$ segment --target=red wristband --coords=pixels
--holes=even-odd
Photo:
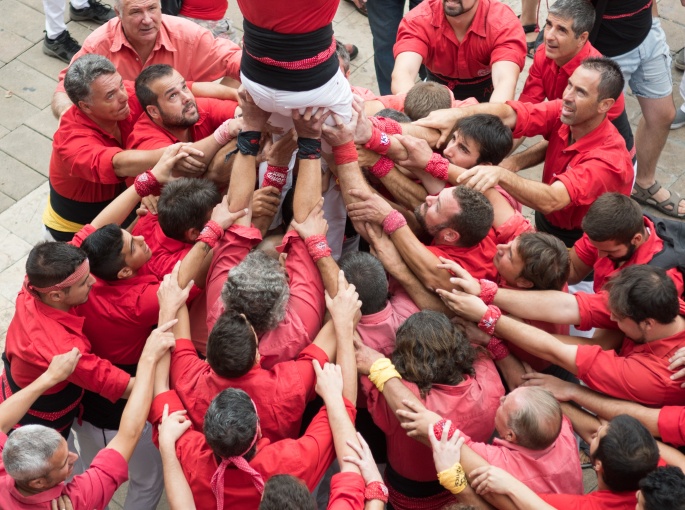
[[[489,280],[485,279],[480,279],[479,281],[481,288],[480,299],[487,305],[491,305],[498,290],[497,284]]]
[[[397,134],[402,134],[402,128],[399,122],[389,118],[383,117],[371,117],[370,120],[373,125],[382,131],[390,135]]]
[[[478,324],[478,328],[482,331],[492,336],[494,333],[497,321],[498,321],[502,314],[500,309],[493,305],[489,305],[487,310],[481,319]]]
[[[145,197],[151,195],[160,195],[162,186],[150,170],[149,170],[137,176],[134,181],[134,187],[137,194],[141,197]]]
[[[403,215],[397,210],[393,210],[386,216],[382,223],[383,231],[388,235],[390,235],[403,226],[407,225],[407,222]]]
[[[366,487],[364,492],[364,496],[365,500],[372,500],[376,499],[386,503],[388,502],[388,496],[389,494],[386,485],[379,481],[374,481],[369,483]]]
[[[386,176],[390,172],[394,166],[394,162],[386,156],[381,156],[380,158],[373,166],[369,167],[369,172],[373,175],[378,178],[382,178]]]
[[[333,154],[336,165],[342,165],[358,161],[358,156],[355,145],[353,141],[350,141],[342,145],[332,147]]]
[[[434,425],[433,430],[434,434],[437,440],[441,440],[444,427],[446,420],[442,419]],[[454,423],[452,423],[448,432],[448,439],[451,439],[453,435],[457,429]]]
[[[212,220],[209,220],[205,225],[203,229],[196,239],[197,242],[203,242],[212,248],[214,248],[218,241],[223,235],[224,230],[222,228],[219,224]]]
[[[494,361],[498,361],[503,359],[510,355],[510,351],[501,339],[493,336],[488,344],[486,348],[491,355]]]
[[[377,153],[385,156],[390,148],[390,139],[388,135],[380,130],[374,126],[370,140],[364,145],[364,147]]]
[[[326,237],[323,235],[313,235],[305,238],[305,244],[307,248],[310,255],[315,263],[322,258],[330,256],[332,252],[330,248],[327,243]]]
[[[431,175],[443,181],[448,181],[448,175],[449,161],[438,153],[433,153],[426,166],[425,171]]]
[[[269,164],[263,179],[262,187],[272,186],[276,187],[281,192],[287,180],[288,166],[280,167],[282,166],[276,166]]]

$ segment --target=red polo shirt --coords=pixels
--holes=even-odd
[[[567,417],[563,417],[561,431],[554,443],[544,450],[533,450],[495,437],[492,444],[486,444],[467,439],[467,444],[479,455],[489,463],[510,473],[536,493],[575,494],[583,494],[583,478],[577,445],[571,422]]]
[[[142,112],[142,108],[135,95],[133,83],[124,81],[129,98],[130,115],[117,123],[121,133],[121,142],[101,128],[77,107],[69,108],[62,117],[58,128],[54,135],[52,152],[49,169],[50,186],[59,194],[66,198],[81,202],[99,202],[110,200],[116,196],[124,179],[115,174],[112,160],[115,155],[124,150],[123,143],[129,135]]]
[[[212,134],[224,121],[234,117],[237,102],[229,100],[222,100],[211,98],[195,98],[199,115],[199,119],[190,129],[192,141],[197,142]],[[181,141],[163,127],[155,124],[149,116],[145,114],[140,116],[126,142],[127,149],[148,150],[162,148]]]
[[[656,233],[653,222],[644,216],[644,224],[649,236],[645,242],[637,248],[630,259],[618,267],[614,267],[614,262],[607,257],[599,257],[598,251],[592,244],[586,233],[575,243],[574,248],[577,256],[585,264],[594,268],[594,282],[593,287],[596,294],[589,294],[581,292],[574,294],[578,303],[581,320],[578,329],[587,330],[593,327],[598,327],[608,329],[617,329],[616,323],[611,320],[608,305],[608,293],[602,289],[605,283],[625,268],[633,265],[648,264],[663,248],[663,242]],[[676,268],[667,270],[667,275],[673,280],[679,296],[683,294],[685,287],[682,273]],[[681,311],[684,305],[681,300]]]
[[[664,442],[669,443],[677,447],[685,446],[685,407],[679,406],[666,406],[661,409],[658,418],[658,426],[659,434]]]
[[[314,387],[317,381],[311,360],[316,359],[322,365],[328,361],[327,355],[316,345],[310,345],[301,352],[296,361],[281,362],[268,371],[256,365],[245,376],[234,378],[225,378],[216,374],[207,362],[199,358],[191,341],[179,339],[171,356],[170,382],[188,412],[188,416],[197,430],[202,430],[205,414],[211,402],[218,393],[227,388],[241,389],[248,393],[256,405],[264,437],[272,441],[288,438],[297,438],[306,404],[314,397]]]
[[[488,358],[482,357],[474,363],[475,377],[468,376],[459,384],[455,386],[440,384],[433,385],[425,400],[421,399],[427,408],[452,421],[459,429],[479,442],[487,442],[494,431],[494,417],[504,391],[501,379],[493,362]],[[398,474],[415,481],[433,481],[437,478],[431,450],[407,436],[395,414],[380,393],[367,377],[361,377],[363,393],[367,395],[368,410],[377,426],[386,434],[389,463]],[[403,384],[415,395],[420,398],[419,390],[414,383],[402,380]]]
[[[396,42],[393,51],[395,58],[402,52],[414,52],[421,55],[424,65],[433,73],[443,78],[462,80],[474,80],[483,81],[490,77],[492,64],[499,61],[511,61],[523,69],[526,52],[525,37],[519,22],[510,7],[496,0],[479,0],[476,14],[462,41],[458,41],[445,16],[441,0],[426,0],[405,15],[399,26]]]
[[[547,58],[544,44],[540,45],[535,53],[534,60],[518,100],[522,102],[535,103],[540,103],[546,100],[561,99],[566,88],[570,77],[583,60],[589,57],[602,57],[601,53],[592,46],[590,42],[586,42],[579,52],[568,62],[560,67],[552,59]],[[625,108],[625,99],[622,92],[608,113],[609,120],[613,120],[619,116]]]
[[[314,489],[330,465],[335,455],[332,434],[325,406],[314,417],[303,436],[298,439],[286,439],[272,443],[267,439],[262,439],[257,442],[255,455],[248,464],[262,476],[265,482],[272,476],[278,474],[290,474],[304,481],[310,491]],[[200,509],[216,509],[216,501],[210,486],[211,479],[218,466],[215,455],[206,442],[204,435],[192,428],[183,434],[176,444],[176,453],[193,494],[196,507]],[[231,465],[226,470],[224,481],[224,508],[239,509],[252,509],[258,507],[261,497],[252,482],[251,476]],[[185,409],[175,392],[171,391],[155,396],[148,420],[154,424],[160,424],[164,403],[169,403],[169,412]],[[350,419],[354,422],[356,411],[354,407],[349,401],[345,400],[345,406]],[[153,441],[158,444],[158,427],[153,427]]]
[[[469,247],[463,247],[448,245],[432,245],[427,247],[434,255],[445,257],[458,263],[474,277],[478,279],[484,278],[492,281],[496,280],[498,273],[493,263],[493,259],[497,252],[496,243],[496,234],[492,227],[487,236],[479,243],[475,246]]]
[[[558,510],[634,510],[636,505],[636,492],[632,491],[616,493],[606,490],[600,490],[584,495],[550,494],[543,494],[539,495],[543,500]]]
[[[0,431],[0,507],[4,510],[51,510],[51,501],[62,495],[68,496],[74,509],[82,509],[103,508],[107,506],[118,487],[128,479],[128,464],[119,452],[110,448],[104,448],[100,450],[84,473],[76,476],[68,483],[63,482],[45,491],[25,497],[16,487],[15,481],[6,473],[1,454],[7,440],[7,435]]]
[[[592,389],[616,398],[633,401],[649,406],[660,407],[666,405],[685,405],[685,389],[680,387],[681,382],[669,379],[673,373],[669,368],[669,358],[681,347],[685,344],[685,331],[675,335],[660,340],[639,344],[625,338],[618,354],[613,350],[604,350],[598,345],[579,345],[577,349],[576,362],[578,370],[578,377]]]
[[[544,164],[542,182],[549,185],[556,181],[562,182],[570,195],[570,204],[564,208],[545,216],[554,226],[569,230],[581,228],[581,221],[596,198],[607,192],[619,192],[630,196],[634,172],[632,161],[625,145],[625,141],[606,117],[592,132],[569,145],[571,135],[569,127],[560,121],[561,99],[537,104],[522,103],[517,101],[506,101],[517,112],[517,122],[513,133],[514,137],[542,135],[549,143]]]
[[[214,81],[227,75],[238,80],[242,51],[235,43],[225,38],[215,38],[210,31],[189,20],[174,16],[162,15],[162,19],[153,49],[146,61],[142,62],[139,56],[126,37],[119,17],[114,18],[97,29],[86,38],[80,51],[72,58],[72,62],[85,54],[93,53],[105,56],[112,62],[125,80],[135,80],[143,69],[154,64],[169,64],[188,81]],[[63,82],[67,67],[59,73],[57,91],[64,92]]]

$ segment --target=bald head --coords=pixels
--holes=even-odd
[[[535,450],[542,450],[550,446],[557,438],[561,430],[562,416],[560,405],[551,393],[541,388],[533,387],[519,387],[510,393],[503,404],[507,425],[515,435],[517,444]]]

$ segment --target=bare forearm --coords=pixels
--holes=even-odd
[[[0,430],[6,433],[25,415],[33,404],[43,393],[56,384],[44,373],[30,384],[21,390],[15,393],[0,404]]]
[[[400,265],[386,266],[386,270],[399,282],[414,302],[418,308],[423,310],[427,309],[441,312],[450,316],[454,314],[450,309],[446,307],[440,298],[432,292],[428,291],[425,287],[405,263]]]
[[[321,197],[322,182],[321,169],[321,159],[299,159],[299,172],[293,199],[293,215],[295,220],[299,223],[303,222],[318,203]]]
[[[428,248],[419,241],[409,228],[405,226],[395,231],[391,237],[406,264],[411,270],[423,283],[427,287],[432,290],[440,288],[451,288],[449,280],[450,276],[449,272],[443,269],[438,269],[437,265],[441,263],[437,256],[432,253]]]
[[[340,268],[332,257],[328,256],[320,259],[316,262],[317,267],[322,277],[324,287],[331,297],[336,297],[338,290],[338,276]]]
[[[160,442],[160,452],[163,464],[164,484],[170,510],[195,510],[195,506],[192,492],[186,479],[179,461],[176,456],[174,443],[168,444]]]
[[[410,210],[414,210],[418,206],[424,202],[427,195],[426,189],[421,185],[411,180],[405,176],[394,167],[385,177],[380,179],[383,184],[398,202],[400,204]]]
[[[518,358],[512,354],[511,354],[500,360],[496,361],[497,366],[501,372],[510,391],[511,391],[520,386],[524,382],[522,377],[526,372],[524,366]]]
[[[140,201],[140,197],[136,191],[135,186],[131,186],[122,193],[106,206],[92,221],[91,225],[96,229],[112,223],[121,225]]]
[[[215,82],[193,82],[191,90],[196,97],[205,97],[228,100],[238,101],[238,93],[237,89]]]
[[[547,140],[543,140],[521,152],[515,154],[507,158],[507,168],[511,169],[515,172],[532,167],[544,162],[548,145]]]
[[[574,431],[584,440],[589,444],[592,440],[592,436],[597,432],[601,424],[598,418],[579,408],[567,402],[563,402],[561,405],[562,412],[571,420]]]
[[[255,157],[241,154],[239,151],[235,156],[235,160],[229,187],[229,212],[236,212],[242,209],[251,208],[251,203],[256,181]],[[236,221],[237,224],[245,224],[245,219],[241,218]]]
[[[558,181],[551,185],[540,182],[522,178],[513,172],[507,171],[503,173],[499,182],[500,186],[512,195],[513,197],[524,205],[529,207],[544,214],[548,214],[562,209],[570,203],[570,196],[564,185]]]
[[[185,288],[189,283],[192,280],[196,281],[203,266],[206,257],[211,250],[210,246],[201,241],[195,242],[195,244],[183,259],[180,266],[178,276],[178,283],[181,288]]]
[[[131,177],[139,175],[152,167],[159,161],[165,149],[158,149],[156,150],[127,150],[117,153],[112,160],[115,174],[120,177]]]
[[[352,189],[363,190],[369,193],[375,193],[364,177],[358,164],[355,160],[354,162],[353,162],[337,166],[337,175],[345,204],[348,205],[362,200],[352,196],[348,193]]]
[[[556,324],[580,324],[580,313],[576,299],[570,294],[559,291],[525,291],[500,288],[495,295],[494,304],[512,314],[523,319],[544,321]]]
[[[67,109],[73,105],[67,94],[63,92],[56,91],[53,95],[51,103],[51,107],[53,115],[58,119],[65,113]]]

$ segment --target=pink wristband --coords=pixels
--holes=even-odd
[[[388,235],[392,235],[395,231],[404,226],[407,225],[407,222],[403,215],[397,210],[393,210],[386,216],[382,223],[383,231]]]
[[[134,187],[137,194],[141,197],[145,197],[150,195],[154,195],[158,196],[161,192],[162,186],[150,170],[149,170],[137,176],[134,181]]]
[[[350,141],[342,145],[332,147],[333,154],[336,165],[341,165],[350,163],[358,161],[358,156],[354,142]]]
[[[485,279],[480,279],[479,281],[481,288],[480,299],[487,305],[491,305],[498,290],[497,284],[489,280]]]
[[[369,172],[373,175],[378,178],[382,178],[386,176],[390,172],[394,166],[394,162],[386,156],[381,156],[380,158],[373,166],[369,167]]]
[[[262,187],[272,186],[276,187],[281,192],[287,180],[288,166],[282,167],[269,164],[263,179]]]
[[[305,239],[305,244],[310,255],[315,263],[319,260],[326,257],[330,256],[332,252],[330,248],[327,243],[326,237],[323,235],[312,235]]]
[[[496,324],[502,314],[500,309],[493,305],[489,305],[487,310],[481,319],[478,324],[478,328],[482,331],[490,335],[494,335]]]
[[[501,339],[493,336],[488,344],[486,348],[491,355],[494,361],[498,361],[503,359],[510,355],[510,351]]]
[[[448,181],[448,175],[449,161],[438,153],[433,153],[429,161],[426,166],[425,171],[431,175],[443,181]]]
[[[389,118],[383,117],[371,117],[370,120],[373,125],[382,131],[390,135],[397,134],[402,134],[402,128],[399,122]]]
[[[199,236],[197,237],[196,242],[203,242],[212,248],[214,248],[219,240],[223,235],[224,230],[222,228],[219,224],[212,220],[209,220],[205,225]]]
[[[229,124],[232,119],[228,119],[223,123],[214,131],[213,135],[215,139],[219,145],[225,145],[235,137],[231,135]]]
[[[372,131],[372,135],[370,139],[364,146],[366,148],[377,153],[385,156],[390,148],[390,141],[389,136],[385,133],[374,127]]]
[[[437,440],[441,440],[444,427],[446,421],[444,418],[434,424],[433,431],[435,436]],[[448,433],[447,439],[451,439],[457,429],[454,423],[451,423]]]

